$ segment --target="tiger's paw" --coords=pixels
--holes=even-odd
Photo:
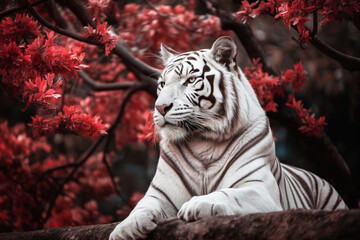
[[[183,204],[181,208],[178,213],[178,218],[182,219],[186,221],[195,221],[201,219],[205,217],[215,216],[219,216],[234,215],[235,213],[230,207],[223,203],[218,201],[216,201],[206,196],[198,196],[194,197],[189,201]]]
[[[157,226],[155,216],[150,212],[136,212],[128,216],[125,220],[118,224],[110,235],[109,240],[115,240],[142,239],[146,238],[148,234],[154,230]]]

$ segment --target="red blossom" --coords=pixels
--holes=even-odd
[[[286,71],[282,79],[283,79],[285,83],[291,83],[293,88],[295,92],[296,93],[300,91],[302,86],[305,82],[306,78],[306,74],[304,70],[301,62],[298,62],[298,63],[294,65],[294,70],[290,70],[292,69]]]
[[[99,24],[97,25],[97,29],[93,29],[90,25],[86,28],[85,32],[85,36],[95,43],[100,43],[104,45],[105,47],[105,56],[109,55],[112,50],[115,46],[117,41],[120,37],[119,36],[117,37],[108,32],[111,28],[111,26],[107,27],[106,29],[107,23],[107,22],[102,23],[104,24]]]
[[[60,94],[56,94],[56,90],[60,89],[61,84],[60,80],[53,84],[53,79],[54,81],[55,75],[53,74],[48,74],[44,77],[46,78],[37,77],[35,78],[35,82],[32,82],[31,78],[28,82],[25,82],[24,92],[23,97],[24,101],[27,103],[25,109],[26,109],[33,103],[46,108],[50,106],[51,99],[49,98],[57,99],[62,96]]]
[[[301,126],[299,127],[299,131],[307,135],[312,136],[318,136],[321,132],[323,129],[324,125],[328,125],[325,121],[325,117],[320,117],[317,119],[315,119],[314,114],[309,115],[311,114],[311,109],[307,109],[303,108],[303,103],[300,101],[302,100],[296,101],[294,95],[289,95],[288,101],[287,101],[286,105],[294,109],[299,117],[301,122]]]
[[[283,88],[278,77],[269,76],[269,74],[262,71],[262,64],[260,63],[260,59],[253,59],[253,67],[246,67],[244,73],[248,79],[254,90],[257,96],[260,103],[265,111],[271,111],[276,112],[277,105],[274,101],[274,97],[277,92],[279,92],[279,88]]]
[[[66,80],[68,75],[75,76],[77,71],[86,66],[82,64],[82,62],[85,56],[85,52],[78,55],[76,53],[69,51],[64,47],[56,44],[54,41],[57,36],[54,32],[49,32],[46,39],[43,37],[39,37],[34,40],[28,47],[25,51],[27,55],[30,55],[32,63],[29,69],[35,76],[39,74],[44,75],[50,72],[54,73],[56,75],[61,73]]]
[[[247,0],[243,0],[245,1],[242,1],[242,5],[240,9],[236,12],[235,16],[237,20],[242,22],[245,23],[246,23],[249,18],[256,18],[262,11],[262,9],[266,6],[263,4],[261,4],[259,8],[254,8],[258,5],[258,1],[254,2],[250,4]]]
[[[30,18],[27,14],[16,14],[15,20],[9,17],[6,17],[4,21],[3,19],[0,24],[0,43],[4,43],[7,41],[19,41],[19,39],[24,39],[33,38],[41,34],[40,30],[40,26],[37,25],[37,21],[33,21],[31,16]]]
[[[33,128],[33,133],[34,137],[45,136],[53,135],[57,133],[66,134],[73,134],[93,138],[97,137],[100,135],[107,134],[105,130],[107,128],[98,117],[92,117],[82,112],[81,110],[77,109],[73,106],[64,106],[63,112],[59,112],[57,116],[50,118],[44,119],[43,117],[39,116],[32,117],[32,123],[28,125]]]
[[[144,125],[140,125],[138,128],[140,132],[137,135],[139,142],[145,143],[149,141],[151,141],[152,144],[155,144],[155,140],[154,131],[155,131],[153,119],[153,111],[145,111],[143,115],[143,117],[145,120],[146,124]]]

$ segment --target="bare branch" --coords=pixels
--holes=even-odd
[[[143,84],[144,83],[131,81],[127,82],[105,83],[98,83],[91,78],[85,71],[78,71],[77,73],[84,81],[84,82],[92,88],[92,90],[97,91],[106,91],[121,90],[125,90],[134,87],[142,86]]]
[[[159,76],[159,71],[155,69],[140,61],[136,58],[130,53],[128,51],[121,47],[119,43],[118,42],[113,50],[113,53],[117,54],[122,60],[125,65],[132,71],[136,71],[140,72],[146,76],[146,77],[150,77],[156,80]],[[76,0],[77,4],[76,11],[73,11],[77,18],[81,21],[84,26],[91,25],[89,26],[94,26],[95,24],[94,22],[91,18],[85,17],[89,15],[89,14],[80,1]],[[72,0],[68,0],[63,3],[68,7],[74,9],[74,3]]]
[[[75,15],[79,20],[83,26],[85,26],[89,25],[94,28],[96,28],[96,26],[95,22],[93,22],[92,18],[89,13],[88,13],[80,0],[62,0],[62,3],[66,5]]]
[[[18,2],[24,6],[34,17],[37,20],[43,25],[48,28],[56,32],[74,39],[76,40],[90,44],[101,46],[104,46],[100,43],[94,42],[87,38],[79,35],[73,32],[54,25],[49,22],[38,14],[28,1],[29,0],[18,0]]]
[[[277,74],[268,64],[265,59],[261,46],[259,42],[255,37],[249,25],[236,22],[236,18],[229,13],[222,11],[219,16],[221,21],[221,25],[224,30],[232,30],[236,35],[243,45],[247,53],[251,59],[255,59],[259,58],[262,65],[262,70],[269,73],[270,75],[277,76]]]
[[[53,207],[55,204],[57,197],[61,194],[66,183],[67,183],[72,179],[74,174],[75,174],[79,167],[83,165],[94,152],[100,144],[104,138],[104,135],[101,135],[90,147],[80,158],[76,163],[74,167],[68,175],[62,182],[53,196],[50,202],[50,204],[42,223],[44,225],[51,215],[51,211]]]
[[[318,17],[317,12],[314,12],[313,15],[313,20],[312,18],[313,24],[313,28],[311,32],[311,36],[313,37],[316,36],[318,29]]]
[[[335,60],[341,64],[344,68],[350,71],[360,71],[360,58],[355,57],[347,55],[333,48],[316,37],[314,36],[314,37],[309,39],[309,41],[314,47],[327,56]]]

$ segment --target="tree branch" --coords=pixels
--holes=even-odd
[[[92,90],[97,91],[106,91],[121,90],[125,90],[134,87],[139,87],[144,85],[143,83],[139,82],[132,81],[126,82],[105,83],[98,83],[91,78],[85,71],[78,71],[77,73],[84,81],[84,83],[90,86]]]
[[[166,220],[159,223],[157,228],[149,235],[148,240],[171,239],[223,240],[224,239],[230,240],[265,239],[275,239],[279,240],[292,239],[325,239],[329,240],[336,239],[359,239],[360,235],[360,210],[346,210],[333,212],[319,211],[295,210],[270,213],[263,213],[244,215],[205,218],[194,222],[186,222],[175,218]],[[27,232],[4,233],[0,234],[0,240],[68,240],[72,239],[83,240],[107,239],[117,223],[108,224],[74,227],[61,227],[35,231]]]
[[[62,3],[68,7],[74,14],[79,20],[83,26],[85,26],[89,25],[95,29],[96,29],[97,26],[96,25],[89,13],[88,13],[80,0],[62,0]]]
[[[310,37],[309,41],[314,47],[327,56],[335,60],[341,64],[344,68],[350,71],[360,71],[360,58],[355,57],[347,55],[333,48],[316,37],[315,36],[311,38]]]
[[[23,6],[32,14],[35,19],[39,21],[39,23],[48,28],[56,32],[61,34],[79,41],[94,45],[100,46],[104,46],[100,43],[94,42],[87,38],[79,35],[73,32],[54,25],[49,22],[38,14],[28,1],[29,0],[18,0],[19,4]]]
[[[136,58],[130,53],[128,51],[121,47],[118,42],[113,50],[113,52],[121,58],[123,62],[135,75],[140,76],[140,73],[145,76],[140,78],[147,81],[150,80],[156,88],[156,80],[160,75],[159,71],[151,67],[140,61]],[[18,0],[20,4],[26,8],[34,17],[36,19],[43,25],[48,28],[56,32],[79,41],[98,46],[104,47],[102,43],[97,42],[93,42],[93,41],[87,38],[77,34],[69,30],[64,29],[54,25],[49,22],[40,16],[32,7],[28,0]],[[81,8],[76,11],[78,12],[87,11]],[[92,21],[87,24],[92,25]]]
[[[139,71],[147,77],[152,77],[150,78],[156,79],[158,78],[160,74],[158,70],[155,69],[140,61],[136,58],[130,53],[128,51],[121,47],[119,43],[118,42],[113,50],[113,53],[117,54],[122,60],[125,65],[132,71]],[[76,11],[73,11],[77,18],[81,21],[84,26],[90,25],[91,26],[96,26],[94,22],[91,18],[87,17],[89,14],[85,8],[80,1],[76,1],[77,2]],[[76,8],[74,6],[75,1],[70,0],[67,0],[63,2],[68,8],[72,9]]]

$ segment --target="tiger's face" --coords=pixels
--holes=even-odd
[[[159,79],[157,91],[158,97],[155,104],[154,119],[158,132],[162,139],[165,138],[173,142],[177,142],[185,140],[194,135],[204,136],[210,132],[217,133],[221,132],[219,119],[224,118],[225,86],[224,79],[228,74],[236,74],[235,67],[230,65],[233,61],[236,54],[236,46],[230,38],[223,37],[217,40],[211,49],[184,53],[176,55],[166,47],[162,45],[161,53],[165,61],[166,66]],[[234,69],[232,73],[231,67]]]

